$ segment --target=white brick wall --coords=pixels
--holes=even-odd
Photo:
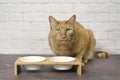
[[[48,19],[49,15],[53,16],[57,19],[62,20],[70,18],[73,14],[76,14],[77,18],[77,20],[87,28],[88,28],[92,29],[97,40],[96,50],[105,50],[109,52],[111,54],[120,54],[120,0],[0,0],[0,54],[53,54],[49,47],[48,40],[49,24]]]

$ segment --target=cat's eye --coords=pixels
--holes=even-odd
[[[70,31],[70,29],[66,29],[66,32]]]
[[[57,32],[60,32],[60,29],[56,29]]]

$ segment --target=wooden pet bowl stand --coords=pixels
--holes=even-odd
[[[45,61],[41,62],[24,62],[20,60],[19,61],[19,57],[15,62],[14,67],[14,75],[17,76],[21,71],[20,67],[21,68],[20,66],[27,65],[41,65],[39,66],[43,65],[41,66],[50,65],[50,66],[57,65],[76,65],[77,67],[77,74],[80,75],[81,75],[81,68],[82,64],[80,60],[81,59],[76,59],[75,61],[71,62],[54,62],[49,60],[49,57],[47,57],[47,59]]]

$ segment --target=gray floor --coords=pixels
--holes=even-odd
[[[77,75],[76,70],[76,68],[75,67],[68,71],[59,71],[55,70],[50,66],[44,66],[40,71],[34,72],[27,71],[23,69],[22,68],[22,73],[21,73],[17,76],[18,77],[14,76],[14,63],[18,56],[19,57],[24,55],[0,55],[0,80],[120,80],[120,55],[113,55],[108,59],[101,59],[95,58],[90,61],[86,64],[85,65],[82,69],[82,76]]]

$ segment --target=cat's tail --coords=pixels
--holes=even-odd
[[[95,55],[100,58],[109,58],[110,56],[110,54],[108,52],[104,51],[95,51]]]

